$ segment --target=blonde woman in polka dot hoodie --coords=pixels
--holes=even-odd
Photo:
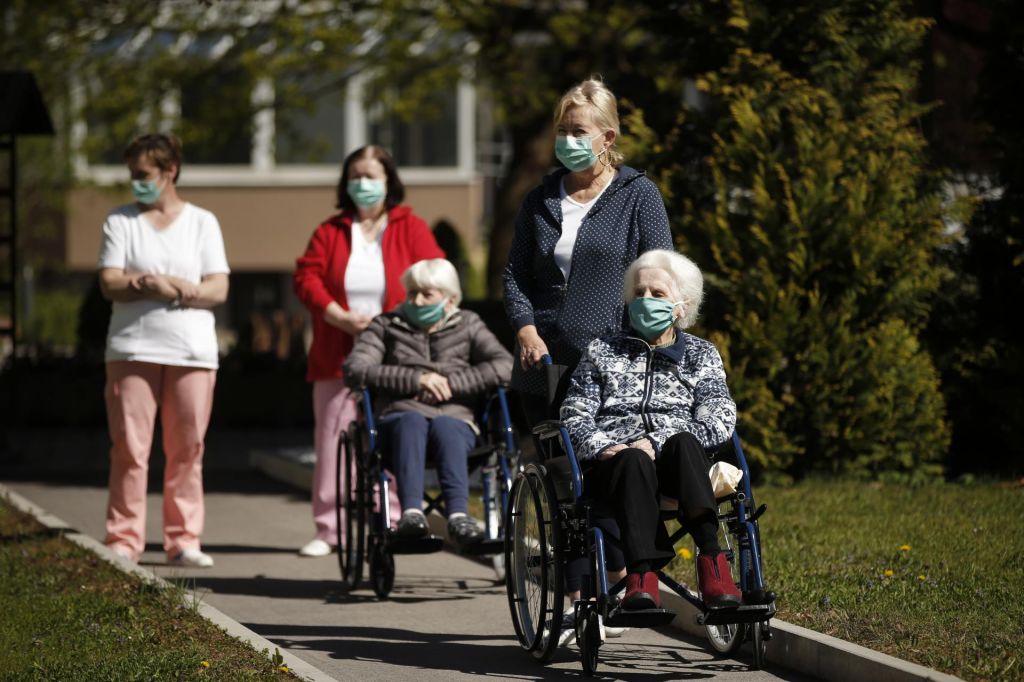
[[[591,340],[625,328],[624,308],[621,293],[622,276],[630,263],[647,250],[673,248],[665,205],[657,187],[644,173],[624,165],[622,155],[614,148],[620,128],[615,97],[600,80],[589,79],[568,90],[554,109],[556,155],[564,167],[550,175],[526,197],[517,218],[515,234],[504,274],[504,297],[507,316],[517,334],[516,353],[518,360],[512,374],[512,387],[520,392],[529,423],[556,416],[559,397],[549,406],[545,373],[535,370],[544,354],[549,354],[555,364],[573,368]]]

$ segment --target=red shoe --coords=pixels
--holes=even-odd
[[[621,604],[623,610],[643,610],[660,608],[660,597],[659,582],[657,576],[654,572],[647,572],[642,574],[634,573],[627,574],[626,592]]]
[[[723,551],[713,555],[699,555],[697,564],[698,582],[700,595],[706,606],[713,608],[719,608],[739,606],[743,597],[730,575],[729,566]]]

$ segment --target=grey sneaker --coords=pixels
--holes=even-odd
[[[558,645],[563,646],[576,641],[575,620],[575,610],[574,606],[570,606],[563,614],[562,619],[561,630],[559,637]]]
[[[426,518],[421,510],[410,509],[403,512],[394,535],[398,537],[409,539],[422,538],[429,535],[429,529]]]
[[[448,523],[448,533],[450,538],[460,545],[471,544],[483,540],[483,532],[476,520],[464,513],[456,513],[449,516]]]

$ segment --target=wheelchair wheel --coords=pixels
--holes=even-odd
[[[767,641],[766,631],[769,625],[765,622],[755,622],[749,624],[753,649],[753,669],[758,670],[764,669]]]
[[[373,589],[378,598],[386,599],[394,586],[395,570],[394,556],[387,549],[382,542],[371,542],[370,561],[370,572]]]
[[[361,458],[362,445],[357,434],[342,433],[339,442],[338,469],[336,476],[336,483],[338,492],[339,510],[337,516],[337,534],[338,558],[344,583],[349,590],[356,590],[361,582],[365,550],[367,505],[365,479]],[[342,542],[342,524],[340,518],[340,504],[345,504],[346,514],[344,525],[346,542]],[[346,489],[341,491],[342,471],[346,472]]]
[[[708,640],[714,650],[722,654],[731,655],[737,652],[745,639],[747,625],[739,623],[704,625]],[[737,549],[733,547],[732,538],[728,531],[724,520],[720,525],[719,537],[720,545],[726,556],[732,578],[739,585],[739,572],[738,555]],[[699,552],[695,552],[695,570]]]
[[[512,620],[520,644],[540,662],[548,662],[556,650],[561,629],[563,593],[562,561],[560,555],[560,528],[557,516],[557,501],[552,484],[542,467],[531,464],[515,479],[506,518],[505,560],[507,572],[506,581],[507,593]]]
[[[589,609],[586,619],[579,629],[577,637],[581,652],[583,669],[586,676],[593,677],[597,670],[599,655],[599,648],[601,644],[599,615],[596,609]]]

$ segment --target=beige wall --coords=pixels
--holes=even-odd
[[[334,187],[272,187],[182,187],[179,192],[183,198],[214,213],[221,224],[229,263],[234,271],[291,271],[296,257],[301,254],[314,228],[334,212]],[[479,180],[468,184],[407,186],[406,202],[432,226],[439,220],[446,219],[460,233],[470,253],[478,251],[481,241],[479,233],[482,210],[482,188]],[[100,244],[102,223],[107,213],[115,206],[131,201],[127,192],[95,187],[83,187],[71,191],[68,200],[66,259],[68,267],[75,270],[91,270],[95,268]]]

